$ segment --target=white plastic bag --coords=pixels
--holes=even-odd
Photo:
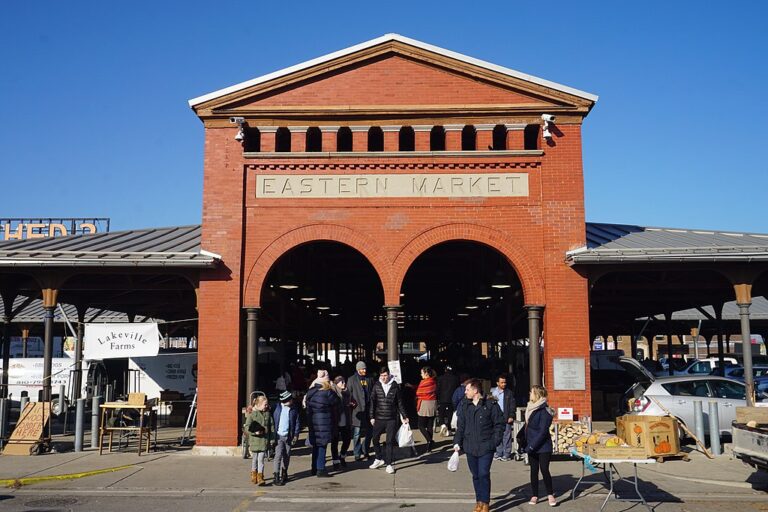
[[[455,450],[453,454],[450,458],[447,464],[447,470],[453,472],[457,471],[459,463],[459,452]]]
[[[450,425],[452,430],[456,430],[458,425],[458,419],[457,412],[453,412],[452,418],[451,421],[451,425]]]
[[[410,427],[408,423],[403,423],[398,431],[397,435],[398,447],[403,448],[414,446],[413,434]]]

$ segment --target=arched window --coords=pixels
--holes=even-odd
[[[492,139],[493,150],[507,150],[507,129],[505,125],[496,125],[493,130]]]
[[[445,129],[441,126],[435,126],[431,129],[430,136],[430,151],[445,151]]]
[[[353,137],[351,129],[348,127],[341,127],[337,133],[337,151],[342,152],[349,152],[353,151]]]
[[[462,129],[461,143],[462,151],[472,151],[476,150],[476,131],[473,125],[467,125]]]
[[[368,134],[368,151],[374,152],[377,151],[384,151],[384,139],[383,132],[381,128],[377,126],[374,126],[369,129]]]
[[[276,132],[275,137],[275,148],[276,152],[291,152],[291,135],[289,129],[284,127],[280,127]]]
[[[306,152],[318,152],[322,151],[322,137],[321,130],[317,127],[308,127],[306,134]]]
[[[244,149],[245,152],[260,152],[260,132],[257,127],[244,126],[245,130]]]
[[[525,127],[524,132],[524,150],[534,150],[539,149],[539,141],[540,125],[536,124],[530,124]]]
[[[399,151],[415,151],[415,133],[413,128],[409,126],[403,126],[399,132]]]

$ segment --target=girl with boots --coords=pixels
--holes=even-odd
[[[252,457],[251,478],[252,483],[261,486],[266,485],[264,477],[264,472],[266,453],[269,445],[274,439],[274,426],[272,417],[268,409],[268,402],[266,396],[261,395],[255,398],[252,405],[252,411],[248,416],[245,423],[244,428],[249,435],[249,446]]]

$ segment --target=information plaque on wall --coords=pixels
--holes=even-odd
[[[585,360],[582,358],[555,358],[553,362],[554,386],[554,390],[586,390],[585,367]]]

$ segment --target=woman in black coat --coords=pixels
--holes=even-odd
[[[547,390],[541,386],[533,385],[531,390],[525,414],[526,424],[525,430],[526,436],[526,449],[530,466],[530,476],[532,495],[529,503],[535,505],[538,501],[538,475],[541,471],[548,497],[549,506],[557,506],[557,501],[553,494],[553,488],[551,475],[549,469],[550,462],[553,451],[553,445],[549,429],[553,418],[553,412],[547,405]]]
[[[325,467],[327,445],[333,441],[337,434],[338,422],[339,397],[327,380],[314,386],[306,394],[306,400],[309,431],[309,441],[312,446],[312,466],[311,473],[320,477],[329,477]]]

